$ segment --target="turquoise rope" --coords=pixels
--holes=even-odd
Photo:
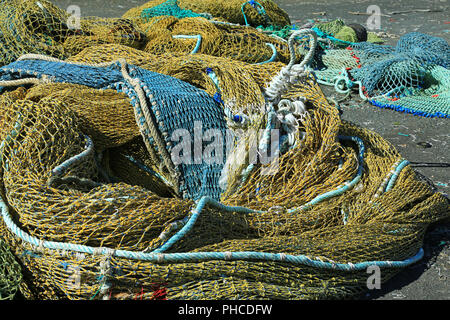
[[[257,63],[257,65],[260,65],[268,63],[273,62],[276,60],[278,53],[276,48],[273,44],[269,43],[266,43],[266,45],[270,47],[272,49],[273,53],[271,57],[266,61]]]
[[[297,208],[291,209],[287,211],[290,213],[294,213],[300,210],[309,210],[313,206],[321,202],[341,195],[347,191],[352,188],[358,183],[359,183],[362,177],[364,160],[365,147],[363,142],[360,138],[356,137],[343,136],[339,136],[340,140],[352,141],[357,143],[359,147],[359,151],[358,160],[359,164],[357,173],[354,179],[337,189],[318,196],[309,202]]]
[[[319,29],[317,27],[313,27],[312,30],[314,30],[317,34],[320,37],[327,38],[333,41],[343,43],[341,44],[350,45],[354,45],[355,43],[339,39],[332,36],[328,34],[323,32]]]
[[[262,212],[242,207],[230,207],[226,206],[215,200],[209,197],[204,197],[198,202],[197,206],[192,213],[190,218],[184,227],[180,230],[171,238],[163,245],[158,249],[154,250],[153,253],[160,253],[166,251],[182,238],[188,233],[189,233],[194,226],[198,218],[206,205],[208,205],[224,212],[252,213],[260,213]]]
[[[202,42],[202,36],[200,35],[173,35],[173,38],[178,39],[197,39],[197,42],[195,48],[192,50],[191,54],[199,53],[198,52],[201,46]]]
[[[395,171],[391,177],[389,182],[386,188],[385,192],[387,192],[391,190],[394,186],[396,182],[398,177],[402,170],[410,164],[410,162],[406,160],[403,160],[397,167]]]
[[[85,135],[86,136],[84,136],[87,141],[87,143],[84,151],[81,153],[72,157],[61,164],[52,170],[52,175],[56,176],[60,176],[64,174],[65,170],[66,171],[76,163],[80,162],[81,161],[85,158],[92,154],[94,151],[94,146],[93,142],[90,137],[89,137]]]

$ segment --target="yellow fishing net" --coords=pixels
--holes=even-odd
[[[5,3],[0,12],[0,29],[1,33],[0,64],[5,65],[15,60],[24,54],[34,53],[47,55],[61,59],[65,59],[79,53],[84,49],[95,45],[112,44],[120,44],[155,54],[176,53],[200,53],[253,63],[262,63],[275,61],[288,62],[289,58],[288,48],[285,41],[264,34],[250,27],[213,22],[201,17],[176,18],[172,16],[158,16],[145,21],[120,18],[76,17],[46,1],[25,1],[13,0]]]
[[[204,16],[232,23],[244,25],[248,24],[254,27],[271,25],[278,26],[285,26],[290,24],[290,19],[288,14],[283,10],[272,0],[251,1],[239,0],[220,1],[208,0],[152,0],[138,7],[133,8],[126,12],[123,17],[134,21],[145,20],[161,16],[189,17],[196,16]]]
[[[406,266],[421,258],[423,238],[428,226],[450,216],[448,200],[421,181],[392,145],[376,133],[340,119],[337,109],[329,104],[312,74],[307,72],[280,97],[291,101],[303,100],[307,112],[295,118],[296,128],[294,143],[279,157],[276,170],[267,175],[269,165],[255,164],[252,169],[248,148],[241,148],[243,142],[256,139],[252,130],[268,128],[271,113],[266,112],[268,87],[285,65],[281,61],[257,65],[205,54],[150,53],[129,42],[103,43],[87,39],[86,46],[73,46],[69,54],[71,63],[99,64],[125,58],[128,64],[183,80],[213,96],[219,93],[224,102],[215,106],[250,118],[251,122],[233,149],[238,164],[226,177],[226,187],[219,203],[206,198],[196,201],[178,197],[144,142],[130,96],[112,89],[101,90],[74,83],[60,83],[47,79],[18,88],[10,83],[0,96],[1,214],[0,233],[21,263],[24,280],[20,290],[27,299],[321,299],[353,297],[367,289],[367,267],[374,265],[382,267],[382,282],[386,281]],[[60,175],[53,174],[56,167],[82,153],[86,154]],[[189,23],[189,19],[163,18],[165,24]],[[210,22],[202,21],[197,33]],[[277,113],[276,120],[290,116]],[[152,36],[145,29],[141,29],[151,41]]]
[[[226,252],[260,252],[290,255],[301,255],[332,263],[356,263],[364,261],[400,261],[415,255],[420,248],[427,225],[449,216],[447,200],[441,195],[433,193],[427,185],[419,181],[410,166],[400,172],[395,187],[384,193],[379,190],[401,158],[392,146],[375,133],[340,120],[337,111],[329,105],[313,79],[306,81],[289,95],[306,97],[310,103],[309,116],[302,124],[307,138],[281,157],[278,172],[271,176],[260,175],[261,166],[256,169],[238,191],[229,190],[222,200],[225,205],[244,206],[264,212],[242,214],[237,211],[225,211],[212,207],[204,210],[187,236],[179,240],[167,253]],[[3,195],[10,211],[20,228],[38,239],[137,252],[149,252],[165,242],[160,232],[171,229],[170,224],[186,218],[194,205],[192,201],[177,199],[170,195],[158,196],[150,183],[145,187],[138,186],[142,171],[126,161],[126,155],[145,156],[145,149],[136,137],[136,125],[126,119],[125,96],[111,92],[98,92],[98,103],[89,98],[94,91],[77,85],[51,84],[52,90],[43,85],[3,94],[1,98],[2,118],[1,140],[5,142],[20,120],[21,126],[17,135],[4,146],[2,175]],[[85,299],[105,297],[121,299],[146,298],[197,299],[260,299],[341,298],[363,291],[368,277],[365,270],[348,271],[323,269],[307,265],[292,264],[286,261],[200,259],[176,262],[150,262],[100,253],[77,253],[70,250],[52,250],[22,242],[4,226],[2,233],[7,238],[26,268],[29,298],[66,298]],[[84,136],[88,131],[101,149],[108,148],[110,155],[100,161],[109,165],[109,171],[127,177],[128,182],[106,183],[101,176],[94,155],[71,169],[59,182],[51,181],[50,173],[56,164],[82,151],[86,142]],[[353,178],[358,173],[358,152],[354,143],[337,141],[338,134],[359,137],[365,145],[364,169],[360,183],[338,197],[332,197],[309,208],[295,210],[320,195],[335,190]],[[387,268],[383,276],[384,282],[398,270]],[[101,113],[108,101],[114,106],[109,113]]]
[[[23,54],[34,53],[43,54],[62,59],[78,53],[85,48],[94,44],[115,43],[127,45],[137,48],[144,46],[146,42],[145,35],[129,20],[117,18],[108,18],[89,17],[85,18],[73,16],[67,12],[55,6],[51,2],[44,0],[37,1],[27,0],[10,0],[0,2],[2,6],[0,10],[0,64],[4,65],[16,60]]]
[[[90,47],[75,56],[71,57],[66,61],[96,64],[114,61],[122,57],[126,57],[128,63],[138,66],[148,70],[168,75],[190,83],[195,86],[204,90],[212,96],[220,89],[224,105],[236,113],[243,112],[247,114],[253,110],[261,110],[265,103],[263,93],[265,87],[284,65],[280,62],[268,63],[263,65],[253,64],[202,54],[189,55],[179,54],[163,54],[157,55],[151,54],[125,46],[109,44]],[[217,86],[208,73],[208,69],[214,72],[218,80]]]

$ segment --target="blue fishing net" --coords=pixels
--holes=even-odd
[[[420,86],[426,86],[425,79],[427,65],[436,65],[448,68],[450,64],[450,48],[448,44],[444,39],[416,32],[407,34],[399,39],[396,47],[375,45],[370,43],[354,44],[353,48],[357,51],[357,55],[364,63],[361,68],[353,69],[351,73],[354,79],[361,82],[369,95],[378,94],[386,94],[402,86],[406,88],[416,88]]]
[[[382,45],[366,42],[354,43],[345,49],[325,49],[317,50],[310,67],[315,73],[319,83],[334,86],[338,93],[347,93],[353,89],[358,89],[361,97],[375,106],[426,117],[450,117],[450,84],[449,80],[450,72],[450,48],[445,39],[416,32],[405,34],[400,38],[396,46]]]

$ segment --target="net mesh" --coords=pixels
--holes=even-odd
[[[201,54],[190,55],[176,54],[165,54],[155,55],[121,45],[103,45],[90,47],[79,54],[68,59],[68,61],[95,64],[114,61],[126,55],[128,63],[156,72],[175,77],[203,89],[212,96],[219,92],[225,106],[235,113],[243,113],[248,115],[259,110],[264,107],[265,102],[263,94],[263,89],[280,70],[285,65],[279,62],[269,63],[263,65],[251,64],[225,58]],[[217,81],[213,81],[212,74],[217,77]]]
[[[252,63],[262,63],[275,61],[280,61],[285,63],[289,61],[289,53],[287,45],[284,41],[259,32],[255,29],[249,27],[226,24],[214,23],[204,18],[187,18],[179,19],[172,17],[156,17],[141,25],[141,30],[145,30],[148,40],[146,45],[144,51],[155,54],[160,54],[168,52],[181,53],[200,53],[214,56],[225,57],[236,60]]]
[[[0,55],[0,65],[5,65],[15,60],[24,54],[33,53],[43,54],[62,59],[78,53],[85,48],[94,44],[117,43],[139,48],[145,44],[145,35],[128,19],[88,17],[78,19],[46,0],[36,1],[9,0],[0,2],[2,6],[0,12],[0,32],[1,36]]]
[[[9,245],[2,239],[0,239],[0,300],[13,300],[19,290],[20,285],[22,280],[22,275],[21,268],[16,259],[11,253]]]
[[[315,71],[321,83],[335,86],[338,92],[347,92],[351,88],[359,88],[361,97],[374,105],[381,107],[428,117],[449,117],[449,107],[448,67],[450,50],[448,44],[444,39],[415,32],[404,35],[399,40],[396,46],[385,46],[363,42],[354,44],[346,49],[326,49],[317,52],[314,61],[311,66]]]
[[[206,0],[198,1],[174,0],[154,0],[146,3],[141,6],[131,9],[122,16],[133,21],[140,20],[147,20],[155,17],[164,16],[172,16],[177,18],[196,17],[202,17],[213,18],[235,24],[257,26],[266,26],[270,25],[279,26],[285,26],[291,23],[288,14],[283,10],[274,2],[270,0],[250,1],[237,0],[223,1]]]
[[[336,109],[329,104],[311,77],[286,96],[306,96],[310,102],[310,117],[303,123],[307,138],[280,158],[280,170],[273,176],[260,175],[261,167],[257,168],[237,191],[229,189],[222,199],[223,204],[257,209],[264,212],[243,214],[237,210],[221,210],[212,206],[204,209],[189,234],[178,241],[165,253],[201,254],[192,261],[166,262],[148,261],[97,253],[77,253],[70,250],[51,250],[37,244],[23,243],[10,232],[3,232],[25,265],[30,295],[35,298],[52,298],[95,299],[105,296],[118,299],[148,298],[195,299],[264,299],[337,298],[348,297],[364,290],[367,278],[365,270],[346,271],[325,269],[283,261],[202,259],[201,253],[254,252],[305,256],[312,260],[333,263],[357,263],[363,261],[398,261],[414,256],[422,245],[423,235],[428,225],[449,216],[448,201],[441,195],[433,193],[427,185],[419,181],[410,166],[400,172],[395,186],[385,193],[381,187],[402,158],[392,146],[375,133],[340,120]],[[96,115],[102,105],[84,99],[74,104],[67,102],[64,92],[71,86],[74,94],[85,91],[87,99],[91,89],[77,85],[53,84],[52,94],[47,95],[48,88],[41,85],[26,90],[22,88],[2,94],[2,141],[8,141],[3,148],[2,182],[8,207],[22,229],[38,239],[136,252],[150,252],[165,243],[162,232],[175,233],[170,224],[188,218],[194,205],[192,201],[159,196],[149,187],[138,186],[141,173],[146,171],[127,160],[130,155],[149,159],[143,141],[130,141],[121,146],[104,144],[103,148],[111,147],[102,162],[109,162],[109,171],[128,178],[129,183],[107,183],[97,186],[90,185],[82,178],[103,182],[93,156],[86,158],[63,177],[78,176],[78,181],[64,180],[62,184],[50,186],[48,182],[55,165],[84,150],[86,142],[82,134],[95,125],[102,132],[100,141],[109,135],[114,142],[118,134],[110,128],[120,111],[111,111],[108,115],[112,121],[106,123],[95,117],[86,118],[84,108]],[[360,184],[338,197],[331,197],[317,204],[310,210],[303,206],[323,194],[335,190],[358,175],[358,146],[351,142],[338,141],[339,134],[359,137],[365,145],[363,169]],[[127,100],[122,94],[105,92],[102,101]],[[398,270],[387,268],[383,281],[395,274]]]
[[[149,19],[132,20],[125,18],[76,17],[46,1],[30,1],[13,0],[5,2],[0,11],[0,28],[2,40],[0,50],[0,64],[5,65],[14,61],[22,55],[32,53],[48,55],[60,59],[65,59],[78,54],[83,50],[96,45],[111,44],[119,44],[157,54],[172,52],[177,53],[200,53],[253,63],[261,63],[279,61],[286,63],[289,59],[289,53],[286,43],[282,41],[259,32],[256,29],[227,23],[213,22],[201,17],[192,17],[176,18],[172,16],[159,16]],[[214,2],[216,7],[220,8],[220,3]]]

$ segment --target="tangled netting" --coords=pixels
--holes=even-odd
[[[289,15],[272,0],[260,0],[259,2],[254,0],[247,1],[243,0],[230,0],[226,1],[206,0],[152,0],[141,6],[131,9],[123,15],[123,18],[134,20],[147,20],[161,16],[172,16],[177,18],[196,17],[202,17],[236,24],[254,26],[268,26],[270,25],[283,27],[290,24],[290,20]]]
[[[428,226],[450,216],[448,200],[421,180],[393,146],[374,132],[342,120],[337,109],[328,103],[313,73],[305,66],[316,56],[317,38],[313,30],[296,30],[287,41],[281,41],[287,51],[285,60],[267,62],[265,57],[242,59],[203,51],[193,54],[182,50],[148,51],[153,26],[141,27],[148,23],[158,24],[173,36],[175,27],[185,24],[207,39],[209,27],[221,26],[204,17],[184,16],[156,17],[144,22],[124,17],[119,22],[133,27],[146,42],[137,46],[119,39],[100,42],[102,38],[84,34],[68,35],[79,38],[68,55],[30,49],[0,69],[0,233],[11,253],[1,247],[0,254],[21,264],[7,263],[10,269],[0,271],[0,288],[8,288],[7,297],[12,297],[20,282],[20,291],[26,299],[322,299],[353,297],[367,290],[367,267],[382,267],[383,282],[423,257],[423,238]],[[176,4],[183,10],[213,14],[212,10],[185,7],[179,0]],[[222,9],[232,2],[217,2],[217,7]],[[250,2],[241,8],[249,11],[255,2]],[[138,18],[146,7],[134,10]],[[267,13],[270,1],[262,2]],[[152,8],[164,3],[152,1]]]
[[[360,96],[365,100],[376,106],[428,117],[450,117],[450,84],[449,79],[450,47],[444,39],[420,33],[415,32],[406,34],[400,38],[396,46],[379,45],[366,42],[352,44],[352,46],[345,49],[328,49],[317,51],[316,56],[311,66],[315,71],[320,83],[334,86],[339,93],[348,93],[351,88],[359,89]]]
[[[178,53],[199,53],[252,63],[258,63],[262,64],[275,61],[288,62],[290,57],[288,47],[285,41],[270,36],[259,32],[254,28],[223,23],[215,23],[203,18],[194,18],[190,17],[179,19],[174,17],[163,16],[165,17],[155,17],[144,23],[139,23],[140,28],[145,32],[148,42],[143,50],[150,53],[157,54],[161,54],[169,52]]]
[[[0,65],[5,65],[16,60],[20,55],[32,53],[48,55],[60,59],[66,59],[78,54],[83,50],[96,45],[119,44],[155,54],[171,53],[199,53],[252,63],[266,63],[276,61],[287,63],[289,59],[289,53],[286,42],[262,33],[253,28],[194,16],[156,16],[148,19],[83,17],[78,19],[45,0],[39,1],[25,0],[2,1],[3,6],[0,11]],[[220,7],[222,3],[214,2],[209,5],[216,7]],[[223,15],[227,15],[226,11],[218,10]]]
[[[81,51],[85,48],[95,44],[117,43],[139,48],[146,43],[145,35],[128,19],[88,17],[77,20],[68,13],[45,0],[36,1],[26,0],[2,0],[0,4],[0,65],[4,65],[14,61],[23,54],[34,53],[49,55],[56,58],[64,59]]]
[[[14,298],[19,289],[22,279],[21,267],[20,266],[11,252],[9,247],[5,241],[0,238],[0,300],[10,300]]]
[[[189,55],[181,54],[164,54],[156,55],[145,52],[121,45],[112,45],[108,44],[95,46],[86,49],[78,55],[71,57],[67,61],[91,64],[96,64],[115,61],[123,57],[130,63],[148,70],[164,74],[180,79],[204,90],[227,108],[238,114],[242,113],[248,115],[264,108],[265,102],[263,93],[265,87],[276,74],[280,71],[284,64],[280,62],[267,63],[263,65],[257,64],[250,64],[230,59],[202,54]]]

